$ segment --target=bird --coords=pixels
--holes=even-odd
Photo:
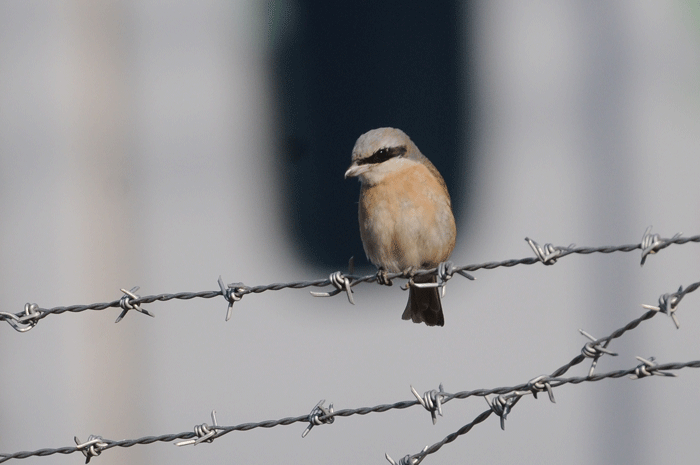
[[[435,268],[448,259],[454,248],[456,237],[456,228],[448,189],[438,170],[420,151],[410,138],[400,129],[385,127],[368,131],[358,138],[352,151],[351,164],[345,173],[345,178],[357,177],[361,183],[359,201],[359,229],[366,257],[378,268],[377,280],[383,284],[392,285],[386,277],[387,273],[401,273],[411,277],[416,271]],[[444,326],[444,315],[437,287],[415,287],[409,280],[409,297],[402,319],[433,326]],[[412,281],[418,283],[437,283],[436,276],[432,275],[414,276]]]

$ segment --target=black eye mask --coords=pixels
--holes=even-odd
[[[388,160],[392,158],[403,156],[407,151],[406,146],[400,146],[396,147],[383,148],[378,150],[369,157],[356,161],[357,165],[372,164],[378,164]]]

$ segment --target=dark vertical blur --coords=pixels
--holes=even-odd
[[[358,181],[343,179],[356,137],[370,129],[387,126],[398,127],[406,132],[443,175],[453,198],[453,207],[458,223],[464,206],[462,200],[467,189],[464,183],[469,164],[467,124],[471,104],[465,55],[465,11],[455,2],[390,1],[380,2],[337,2],[302,0],[295,3],[273,1],[268,4],[268,31],[273,48],[275,97],[278,115],[280,168],[285,184],[288,231],[301,259],[324,267],[342,269],[353,254],[359,267],[367,264],[359,235],[357,217]]]

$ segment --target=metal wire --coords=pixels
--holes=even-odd
[[[84,452],[90,442],[99,445],[97,453],[116,447],[131,447],[138,444],[145,445],[161,442],[172,442],[176,440],[190,440],[198,437],[198,432],[190,431],[173,434],[168,434],[115,441],[94,436],[88,442],[74,446],[58,448],[46,448],[33,451],[0,454],[0,464],[9,460],[38,456],[42,457],[57,454],[71,454],[77,452]],[[246,431],[257,428],[265,428],[309,422],[309,414],[298,416],[254,423],[245,423],[233,426],[209,425],[198,425],[195,429],[205,426],[204,431],[217,433],[206,439],[217,438],[234,431]],[[321,421],[335,417],[344,417],[384,412],[396,409],[404,409],[422,404],[417,400],[411,400],[394,403],[353,409],[338,410],[320,418]],[[637,374],[638,367],[593,375],[565,378],[550,378],[546,381],[554,388],[569,384],[579,384],[585,382],[593,382],[610,378],[614,379]],[[461,392],[447,397],[442,403],[446,403],[453,399],[463,399],[474,396],[484,397],[491,394],[501,394],[518,393],[518,398],[527,394],[526,390],[532,386],[529,382],[515,386]],[[424,457],[437,451],[444,445],[453,441],[458,437],[469,432],[473,426],[484,421],[494,410],[490,409],[476,417],[472,422],[447,436],[441,441],[413,456],[414,459]],[[681,363],[671,363],[655,365],[652,369],[648,369],[650,373],[688,368],[700,368],[700,360]],[[186,441],[177,445],[193,444],[197,441]]]
[[[483,422],[493,413],[497,415],[503,429],[508,414],[524,396],[547,392],[550,400],[555,402],[553,390],[567,384],[577,384],[624,377],[639,379],[650,376],[675,376],[671,371],[687,368],[700,368],[700,360],[678,363],[657,364],[653,359],[636,358],[642,363],[632,368],[596,374],[594,370],[599,359],[606,355],[617,355],[607,348],[610,343],[659,313],[667,314],[678,327],[676,311],[683,297],[700,288],[700,281],[674,292],[661,295],[657,306],[643,305],[647,312],[603,338],[596,338],[579,329],[589,340],[578,355],[549,375],[542,375],[515,386],[447,393],[443,389],[428,391],[422,397],[411,387],[415,399],[370,407],[334,410],[332,403],[326,409],[320,401],[308,414],[293,417],[227,426],[218,425],[214,411],[211,426],[205,423],[194,427],[193,431],[117,441],[91,435],[85,443],[75,438],[76,446],[41,449],[0,455],[0,463],[13,459],[81,452],[86,458],[86,463],[104,451],[116,447],[127,447],[180,440],[176,445],[182,446],[209,442],[231,432],[303,423],[308,425],[301,436],[306,436],[314,426],[333,423],[335,418],[386,412],[392,410],[421,406],[430,412],[433,422],[442,414],[442,407],[451,400],[484,397],[490,407],[472,421],[433,445],[413,455],[406,455],[396,463],[387,453],[386,458],[394,465],[415,465]],[[208,298],[224,296],[229,304],[229,308],[245,294],[292,288],[334,285],[339,292],[323,293],[331,296],[345,291],[350,299],[350,286],[378,279],[376,275],[357,277],[334,273],[329,280],[306,281],[250,287],[238,283],[226,286],[219,278],[220,290],[194,293],[165,294],[142,297],[136,295],[137,288],[121,291],[125,294],[119,301],[85,306],[56,307],[51,309],[41,309],[35,304],[26,304],[24,312],[17,314],[0,313],[0,319],[5,319],[18,331],[23,332],[35,326],[39,320],[51,314],[121,307],[122,311],[117,322],[131,309],[150,315],[140,304],[177,299]],[[540,262],[546,265],[554,264],[557,259],[575,253],[588,254],[596,252],[605,253],[643,249],[642,262],[650,255],[674,243],[700,242],[700,235],[682,239],[679,234],[666,241],[646,230],[642,243],[636,245],[591,248],[555,247],[550,244],[541,247],[534,241],[526,239],[537,257],[456,267],[449,264],[422,273],[437,273],[441,278],[442,284],[454,273]],[[587,376],[561,377],[570,369],[588,359],[593,359]],[[393,279],[403,275],[395,274],[387,277]]]
[[[225,285],[219,276],[219,291],[182,292],[173,294],[164,294],[141,296],[135,294],[138,286],[129,291],[121,289],[124,294],[119,300],[85,305],[77,305],[42,308],[35,304],[26,304],[23,313],[0,312],[0,321],[4,320],[19,332],[25,332],[33,328],[42,319],[50,315],[57,315],[69,312],[76,313],[92,310],[98,311],[113,308],[121,308],[122,312],[117,319],[117,323],[132,309],[151,316],[155,316],[140,306],[158,301],[165,302],[172,300],[189,300],[197,298],[209,299],[223,296],[228,304],[226,319],[230,319],[233,305],[246,295],[286,289],[301,289],[311,287],[319,287],[334,286],[334,291],[321,293],[312,292],[313,296],[324,297],[336,295],[345,291],[350,303],[354,303],[351,288],[363,283],[378,282],[379,273],[362,276],[335,272],[327,279],[249,286],[239,283]],[[501,267],[510,267],[518,265],[531,265],[537,263],[552,265],[559,259],[574,254],[581,254],[627,252],[642,250],[642,266],[648,255],[653,254],[673,244],[681,245],[690,242],[700,242],[700,235],[682,238],[679,232],[670,239],[663,239],[657,234],[652,235],[650,226],[645,232],[640,243],[618,246],[586,247],[560,247],[549,244],[542,246],[530,238],[525,239],[535,253],[535,257],[497,261],[455,267],[451,262],[447,262],[439,267],[429,270],[416,271],[412,276],[439,275],[441,283],[437,285],[443,288],[455,272],[469,279],[475,279],[467,273],[483,269],[489,270]],[[413,278],[402,273],[384,273],[382,279]]]
[[[653,360],[638,359],[643,363],[632,368],[599,374],[592,373],[598,358],[612,352],[600,349],[606,347],[612,340],[621,336],[657,314],[665,311],[661,308],[652,308],[639,317],[603,338],[596,339],[582,331],[592,341],[585,344],[580,354],[548,376],[542,375],[515,386],[463,391],[452,394],[444,392],[441,384],[439,391],[430,391],[422,397],[411,387],[415,400],[351,409],[334,410],[332,403],[327,410],[323,405],[324,401],[319,402],[309,414],[255,423],[245,423],[233,426],[219,426],[212,411],[213,425],[197,425],[192,432],[143,437],[138,439],[115,441],[92,435],[83,444],[76,438],[76,446],[52,449],[48,448],[29,452],[20,452],[9,454],[0,454],[0,463],[12,459],[80,452],[86,456],[86,464],[93,457],[113,447],[130,447],[137,444],[151,444],[157,442],[170,442],[181,439],[177,446],[207,442],[234,431],[246,431],[257,428],[266,428],[303,422],[309,423],[302,436],[306,436],[313,426],[332,423],[336,417],[345,417],[407,408],[419,405],[429,410],[435,422],[435,411],[442,415],[442,406],[454,399],[465,399],[476,396],[487,398],[489,409],[478,416],[470,423],[431,446],[412,456],[404,456],[398,464],[418,464],[428,455],[436,452],[442,447],[468,432],[476,425],[484,421],[494,412],[500,417],[502,429],[509,412],[522,397],[531,394],[536,398],[538,392],[548,391],[550,400],[554,402],[553,390],[565,384],[577,384],[627,376],[637,379],[653,375],[673,376],[669,371],[692,367],[700,369],[700,360],[681,363],[656,364]],[[593,358],[594,362],[587,376],[561,378],[570,368],[583,362],[587,358]],[[700,288],[700,281],[672,294],[665,294],[659,299],[673,303],[673,312],[681,297]],[[387,455],[389,462],[396,464],[391,457]],[[495,394],[496,398],[490,399],[486,397]]]

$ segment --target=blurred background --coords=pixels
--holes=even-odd
[[[460,265],[531,256],[525,236],[544,244],[601,246],[638,243],[649,224],[663,237],[700,234],[700,7],[696,1],[644,2],[362,2],[334,6],[328,1],[220,2],[0,2],[0,311],[17,313],[30,301],[44,308],[116,300],[122,288],[140,287],[140,295],[218,289],[217,278],[250,285],[324,278],[354,257],[358,272],[373,272],[362,251],[357,222],[358,182],[342,178],[357,136],[377,126],[401,127],[442,172],[451,190],[459,237],[452,259]],[[666,248],[639,267],[640,252],[570,256],[549,267],[538,265],[477,271],[474,283],[455,276],[444,300],[446,327],[430,328],[400,320],[407,296],[399,287],[357,286],[352,307],[343,295],[327,299],[312,298],[306,290],[286,290],[245,296],[226,323],[224,299],[159,302],[145,306],[156,318],[131,312],[116,326],[117,309],[48,316],[26,334],[0,324],[0,453],[68,446],[93,434],[114,440],[189,431],[216,410],[220,425],[232,425],[307,414],[321,398],[341,410],[412,399],[409,384],[422,393],[443,383],[447,392],[515,385],[552,371],[575,357],[586,342],[579,327],[600,338],[642,314],[641,303],[655,304],[661,295],[699,280],[700,246],[691,244]],[[620,379],[560,387],[554,404],[526,397],[513,409],[502,432],[495,416],[426,459],[424,463],[640,463],[696,463],[700,448],[697,442],[700,372],[686,368],[676,378]],[[488,408],[481,398],[450,401],[435,426],[421,407],[339,419],[300,438],[306,424],[230,433],[211,444],[180,448],[164,443],[106,450],[94,463],[248,463],[293,462],[385,463],[385,451],[397,460],[445,437]],[[610,344],[620,356],[601,358],[597,372],[635,367],[635,354],[667,363],[700,359],[698,294],[689,294],[678,307],[679,330],[662,314]],[[82,455],[30,457],[22,463],[81,464]],[[567,375],[585,375],[590,364],[584,362]]]

